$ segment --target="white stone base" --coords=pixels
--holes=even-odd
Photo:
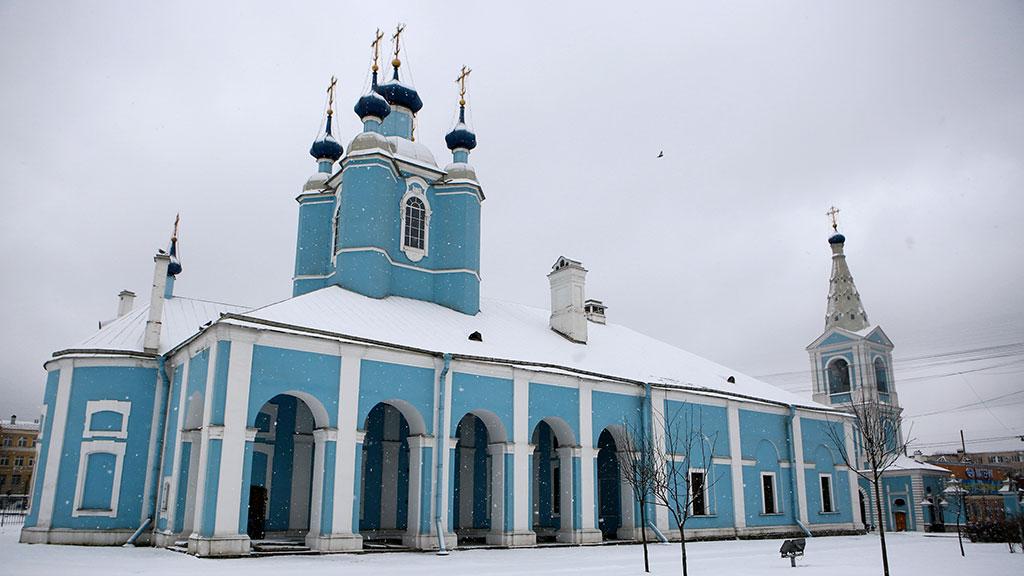
[[[439,550],[437,534],[407,534],[403,536],[402,541],[403,545],[410,548],[424,550]],[[444,532],[444,541],[446,549],[450,550],[457,547],[457,535],[453,532]]]
[[[31,527],[21,529],[20,542],[32,544],[52,544],[98,546],[114,546],[124,544],[133,534],[135,530],[102,530],[43,529]]]
[[[330,552],[338,552],[360,550],[362,549],[362,535],[348,533],[350,534],[334,534],[315,536],[317,535],[308,534],[305,539],[306,546],[314,550],[325,553]]]
[[[205,537],[193,535],[188,538],[188,554],[204,557],[217,556],[244,556],[250,554],[250,539],[248,535],[240,535]]]
[[[603,540],[603,535],[601,531],[596,529],[581,529],[583,530],[565,531],[559,531],[556,536],[556,541],[562,543],[574,544],[579,545],[601,543]]]
[[[512,532],[490,533],[486,534],[486,540],[487,544],[512,548],[517,547],[530,547],[536,545],[536,534],[530,530],[526,532]]]
[[[173,545],[183,538],[178,534],[166,531],[156,531],[153,536],[153,546],[158,547],[165,548]]]

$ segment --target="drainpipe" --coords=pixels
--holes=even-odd
[[[793,512],[793,520],[804,533],[808,538],[813,536],[806,526],[800,521],[799,506],[799,496],[796,475],[798,472],[794,444],[794,432],[793,423],[796,415],[794,406],[790,404],[790,415],[787,423],[789,450],[790,453],[791,471],[790,477],[791,481]]]
[[[442,495],[444,471],[443,466],[443,456],[447,448],[444,441],[446,435],[441,433],[444,427],[445,407],[445,393],[446,381],[449,371],[452,354],[446,352],[443,356],[443,366],[439,380],[438,411],[438,430],[436,430],[436,438],[437,454],[435,455],[436,465],[435,498],[435,522],[439,547],[437,555],[449,555],[445,545],[442,518]]]
[[[132,546],[145,530],[154,520],[156,508],[157,496],[160,485],[159,475],[161,454],[164,441],[164,432],[166,428],[166,421],[169,416],[167,409],[170,393],[170,382],[166,372],[165,356],[161,356],[157,358],[159,378],[166,391],[159,408],[164,413],[164,418],[157,418],[158,429],[154,431],[155,445],[155,450],[150,472],[152,476],[152,480],[150,488],[150,497],[147,503],[147,510],[146,519],[142,524],[125,543],[125,547]]]

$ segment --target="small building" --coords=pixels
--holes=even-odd
[[[37,455],[36,445],[39,432],[39,420],[31,421],[19,420],[15,414],[8,420],[0,420],[0,508],[18,505],[27,505],[27,499],[30,493]]]
[[[962,462],[952,462],[941,460],[935,460],[931,463],[949,472],[952,480],[945,488],[945,495],[950,503],[947,514],[961,515],[960,522],[964,524],[981,523],[1002,520],[1011,516],[1018,516],[1022,513],[1021,504],[1022,493],[1014,479],[1015,474],[1012,468],[968,461]]]

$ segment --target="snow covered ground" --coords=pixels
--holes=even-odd
[[[1,574],[65,575],[158,574],[274,576],[287,572],[311,576],[325,575],[458,574],[489,575],[516,574],[577,574],[642,575],[642,549],[634,545],[506,550],[459,550],[446,557],[429,553],[340,554],[321,556],[229,559],[223,560],[200,559],[156,548],[98,548],[17,544],[18,525],[0,529]],[[798,570],[793,573],[788,560],[779,558],[780,540],[702,542],[688,545],[690,575],[699,576],[752,575],[783,574],[845,576],[881,575],[877,536],[816,538],[808,541],[806,558],[798,560]],[[892,575],[965,576],[980,574],[1024,574],[1024,554],[1010,554],[1006,545],[965,543],[967,556],[961,558],[955,537],[903,533],[888,536],[891,571]],[[678,543],[651,545],[653,575],[680,574]]]

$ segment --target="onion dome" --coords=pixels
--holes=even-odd
[[[401,63],[397,58],[393,61],[394,73],[392,80],[377,86],[373,89],[386,99],[387,103],[408,108],[414,114],[418,112],[424,105],[417,91],[412,87],[402,83],[399,79],[398,69]]]
[[[471,150],[475,148],[477,143],[475,134],[469,128],[465,122],[465,105],[463,100],[460,104],[460,109],[459,120],[454,129],[445,136],[446,143],[449,150],[462,149]]]
[[[828,243],[833,245],[836,244],[841,244],[845,242],[845,236],[837,232],[828,239]]]
[[[390,114],[391,108],[387,101],[382,96],[377,93],[378,86],[376,65],[374,65],[372,84],[370,92],[360,98],[353,109],[361,120],[370,117],[374,117],[382,120]]]
[[[327,118],[325,134],[314,142],[310,150],[310,155],[317,160],[324,159],[328,159],[334,162],[340,159],[343,154],[343,146],[333,137],[331,127],[332,119],[332,115],[329,110]]]

